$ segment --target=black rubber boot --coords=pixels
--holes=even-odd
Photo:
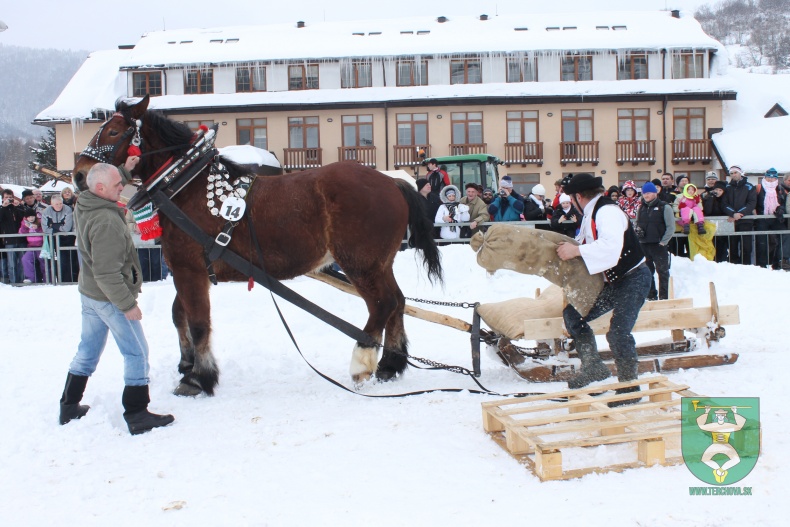
[[[77,404],[81,401],[88,380],[88,376],[79,376],[69,373],[60,402],[60,410],[59,421],[62,426],[74,419],[79,419],[88,413],[90,406]]]
[[[568,380],[568,389],[578,389],[587,386],[593,382],[603,380],[611,376],[611,372],[601,359],[598,353],[594,335],[589,336],[576,337],[575,342],[576,350],[579,357],[582,362],[580,372],[576,375]]]
[[[703,235],[707,232],[704,226],[704,222],[699,222],[695,225],[697,226],[697,231],[699,235]]]
[[[129,431],[132,435],[138,435],[152,430],[153,428],[166,426],[174,421],[174,417],[168,414],[164,415],[153,414],[146,409],[150,401],[148,385],[142,386],[125,386],[123,393],[122,400],[125,411],[123,415],[128,427]]]
[[[683,234],[684,234],[688,235],[690,232],[690,225],[688,224],[683,224],[682,231],[683,229]]]
[[[632,360],[615,359],[618,375],[618,382],[626,382],[636,380],[638,376],[638,360]],[[609,402],[608,406],[613,408],[616,407],[635,404],[641,401],[641,397],[638,398]],[[632,387],[616,389],[614,393],[618,394],[640,392],[641,390],[640,386],[634,386]]]

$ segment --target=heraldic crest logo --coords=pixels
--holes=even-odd
[[[756,464],[760,451],[760,425],[759,398],[729,397],[719,397],[713,398],[697,397],[693,398],[683,397],[681,408],[682,432],[682,452],[685,464],[694,475],[703,482],[713,485],[721,486],[734,484],[747,476]]]

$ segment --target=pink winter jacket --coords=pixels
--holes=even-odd
[[[39,233],[43,233],[43,230],[41,226],[34,224],[30,224],[25,220],[23,220],[20,227],[19,232],[20,234]],[[43,244],[43,236],[40,235],[36,236],[30,236],[30,235],[26,237],[28,247],[41,247]]]

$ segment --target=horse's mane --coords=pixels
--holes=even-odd
[[[175,156],[183,155],[189,149],[194,135],[193,131],[184,123],[170,119],[160,112],[156,110],[146,110],[143,120],[151,129],[155,130],[158,137],[164,144],[165,147],[184,145],[182,150],[181,148],[172,151]],[[222,162],[234,178],[246,175],[254,175],[252,171],[222,156]],[[120,111],[130,120],[128,113],[129,108],[121,103]]]
[[[186,151],[194,135],[191,129],[183,123],[168,118],[159,112],[152,110],[146,111],[145,118],[152,128],[156,129],[160,139],[168,146],[185,145],[184,152]]]

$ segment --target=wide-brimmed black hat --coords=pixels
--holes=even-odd
[[[588,173],[581,173],[573,176],[570,182],[563,188],[566,194],[572,194],[581,192],[585,190],[592,190],[604,187],[603,186],[603,181],[602,177],[596,177]]]

